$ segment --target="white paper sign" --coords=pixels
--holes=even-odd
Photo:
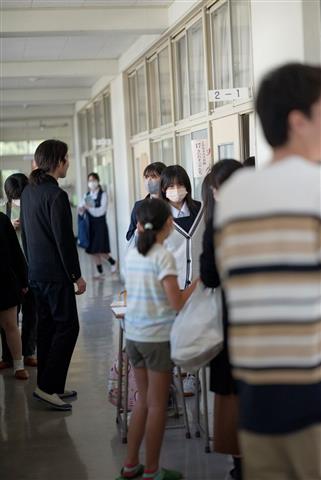
[[[227,89],[209,90],[209,101],[212,102],[225,101],[229,101],[236,100],[249,97],[249,88],[230,88],[232,89]]]
[[[203,177],[207,173],[210,166],[211,157],[211,153],[210,148],[208,144],[208,139],[201,139],[199,140],[191,140],[192,148],[192,152],[193,168],[194,178],[198,178]]]

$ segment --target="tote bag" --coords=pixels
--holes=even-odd
[[[89,233],[89,217],[87,213],[82,214],[84,215],[78,215],[78,246],[85,249],[89,247],[90,240]]]
[[[194,291],[177,316],[172,327],[170,339],[171,341],[171,358],[175,364],[191,372],[199,369],[210,362],[221,350],[223,346],[223,332],[222,315],[221,294],[220,289],[213,290],[205,287],[199,282]]]

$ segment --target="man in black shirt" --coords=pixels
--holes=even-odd
[[[77,287],[76,294],[80,295],[86,291],[86,284],[81,275],[77,251],[72,228],[72,219],[68,196],[59,186],[57,180],[66,176],[69,165],[67,144],[58,140],[46,140],[37,147],[35,154],[35,161],[38,168],[30,174],[30,183],[23,192],[21,199],[21,214],[22,240],[29,267],[29,282],[36,299],[38,315],[38,342],[37,346],[38,366],[37,387],[34,393],[36,398],[59,410],[71,410],[72,406],[62,400],[77,396],[76,391],[65,391],[65,385],[68,369],[79,331],[79,326],[74,286],[75,283]]]

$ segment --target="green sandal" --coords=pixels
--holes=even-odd
[[[138,477],[143,475],[144,471],[144,465],[139,464],[137,467],[137,469],[136,473],[132,476],[128,477],[129,476],[124,477],[123,475],[124,471],[124,468],[121,469],[121,476],[116,479],[117,480],[130,480]]]

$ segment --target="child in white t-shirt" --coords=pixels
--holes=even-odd
[[[128,437],[128,450],[125,463],[118,480],[133,478],[143,475],[144,480],[178,480],[183,477],[181,473],[159,467],[159,458],[165,426],[172,367],[169,339],[171,327],[174,321],[176,312],[180,310],[195,288],[196,282],[184,291],[179,290],[175,261],[173,255],[164,248],[163,243],[173,229],[173,222],[169,206],[162,199],[146,199],[137,211],[138,227],[138,236],[137,247],[129,252],[126,261],[127,310],[125,322],[126,334],[126,350],[134,368],[138,391],[138,400],[135,405],[131,418]],[[145,467],[139,463],[139,451],[144,435],[146,455]]]

